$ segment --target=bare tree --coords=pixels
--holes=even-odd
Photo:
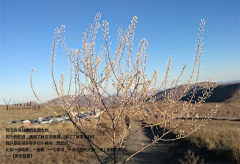
[[[97,13],[95,20],[93,25],[89,24],[87,32],[83,33],[82,42],[83,40],[82,49],[73,50],[67,48],[64,36],[63,37],[65,26],[63,25],[55,30],[51,61],[51,72],[53,80],[53,86],[64,110],[69,116],[74,126],[81,134],[85,136],[86,146],[92,149],[101,164],[103,162],[98,153],[100,151],[108,155],[110,159],[117,163],[117,148],[121,148],[124,140],[146,127],[162,126],[164,129],[163,135],[159,136],[152,131],[154,138],[151,144],[144,146],[126,159],[124,163],[141,151],[159,141],[172,141],[184,138],[190,135],[206,123],[210,117],[200,120],[192,117],[196,115],[196,110],[212,92],[216,85],[216,83],[211,84],[209,79],[202,97],[198,97],[198,101],[194,101],[194,97],[199,79],[200,60],[205,45],[201,42],[205,24],[205,19],[201,20],[197,42],[194,65],[188,83],[179,95],[178,90],[178,84],[186,66],[186,63],[182,69],[179,76],[172,81],[170,89],[166,89],[172,60],[170,55],[167,65],[165,77],[160,87],[157,87],[158,71],[154,70],[153,75],[149,76],[146,73],[146,63],[147,59],[146,50],[148,43],[144,38],[140,41],[136,55],[133,55],[133,45],[134,31],[138,18],[134,16],[129,26],[123,34],[121,28],[118,29],[118,44],[116,52],[112,55],[109,38],[109,23],[103,20],[102,27],[102,31],[104,43],[98,54],[95,51],[95,42],[97,31],[101,26],[99,22],[101,14]],[[69,59],[70,71],[70,80],[67,94],[64,93],[64,74],[60,74],[60,83],[58,87],[54,75],[54,62],[56,54],[56,47],[58,43],[58,37],[60,37],[61,43],[64,50]],[[100,124],[102,120],[93,119],[87,120],[77,118],[70,113],[75,109],[80,110],[79,102],[82,97],[88,102],[85,108],[98,109],[102,109],[111,121],[111,133],[107,132]],[[90,123],[96,128],[104,132],[112,142],[113,154],[109,154],[105,151],[99,148],[86,134],[86,123]],[[126,114],[131,118],[137,118],[143,120],[146,124],[130,134],[127,128],[121,136],[116,136],[116,130]],[[192,131],[185,133],[182,130],[176,138],[167,139],[163,139],[164,136],[186,124],[193,125]],[[33,74],[36,71],[32,68],[30,71],[30,81],[33,92],[39,101],[47,108],[51,110],[56,114],[58,114],[49,107],[40,101],[33,88]],[[156,98],[157,93],[163,89],[164,91],[164,101],[161,101],[164,107],[159,107]],[[181,98],[185,96],[189,89],[192,89],[192,93],[188,101],[180,102]],[[109,86],[115,91],[115,95],[110,95],[109,90]],[[75,95],[70,95],[70,89],[74,86]],[[212,109],[208,116],[214,115],[217,111]],[[147,108],[155,117],[146,113]],[[103,59],[105,63],[102,67]],[[168,128],[167,133],[164,128]],[[106,97],[110,100],[108,103]]]

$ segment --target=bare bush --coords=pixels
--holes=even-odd
[[[181,158],[179,161],[181,164],[205,164],[204,159],[201,159],[201,161],[199,161],[199,156],[195,156],[194,154],[195,153],[190,150],[189,149],[186,153],[185,151],[185,156],[183,157],[187,160],[183,161]]]
[[[146,64],[147,58],[146,49],[149,43],[144,39],[140,40],[139,47],[135,56],[133,54],[133,45],[134,31],[138,18],[134,16],[127,30],[123,33],[120,27],[118,31],[118,44],[116,52],[112,55],[109,38],[109,25],[108,21],[103,21],[102,26],[102,31],[104,43],[98,54],[95,51],[95,42],[97,31],[101,26],[99,22],[101,14],[97,13],[95,20],[93,25],[89,24],[87,32],[83,33],[82,42],[83,40],[82,49],[68,49],[65,41],[64,34],[65,25],[63,25],[55,30],[51,60],[51,71],[53,82],[53,87],[57,94],[63,108],[70,118],[75,128],[84,136],[86,143],[84,146],[89,147],[93,150],[100,163],[104,162],[100,159],[99,152],[101,152],[109,157],[114,163],[118,163],[117,158],[117,148],[122,148],[123,142],[134,134],[146,127],[162,126],[165,129],[167,125],[170,130],[164,132],[160,137],[152,132],[154,137],[152,143],[144,146],[126,159],[123,163],[128,161],[139,152],[159,141],[172,141],[184,138],[199,129],[209,120],[209,116],[213,116],[216,112],[215,108],[211,110],[208,116],[201,120],[197,119],[196,110],[210,95],[216,86],[216,83],[210,83],[210,77],[205,87],[202,97],[199,97],[197,102],[193,99],[198,85],[200,68],[200,62],[204,46],[201,42],[205,24],[205,19],[201,20],[198,37],[194,63],[192,71],[187,85],[178,94],[178,84],[186,66],[186,63],[182,69],[179,76],[172,81],[170,89],[167,90],[167,84],[172,60],[170,55],[167,65],[165,77],[160,87],[157,86],[158,73],[156,69],[150,77],[146,73]],[[67,93],[66,95],[64,91],[64,84],[65,74],[60,74],[60,83],[57,85],[54,75],[54,64],[56,53],[56,47],[58,43],[58,37],[60,37],[63,49],[69,59],[70,71],[70,80]],[[103,119],[111,119],[111,132],[107,132],[101,125],[101,119],[91,119],[87,120],[81,119],[77,119],[70,114],[75,109],[79,113],[80,106],[79,102],[83,97],[87,102],[86,109],[101,109],[108,118]],[[112,143],[113,155],[99,148],[86,134],[86,121],[92,124],[92,133],[97,129],[103,132]],[[135,119],[143,120],[146,124],[135,131],[130,133],[130,129],[125,129],[120,136],[116,135],[116,131],[126,115]],[[162,138],[175,129],[179,129],[183,124],[189,124],[193,128],[188,132],[180,131],[176,138],[164,139]],[[165,107],[158,107],[156,100],[156,95],[162,88],[164,91],[164,100],[161,104]],[[30,71],[30,81],[33,92],[39,101],[41,102],[37,96],[33,88],[33,74],[36,71],[32,68]],[[181,98],[191,89],[192,93],[188,101],[181,102]],[[112,87],[115,92],[114,96],[109,94],[109,87]],[[70,95],[70,89],[74,86],[75,95]],[[58,114],[47,105],[43,103],[45,107],[51,110],[56,114]],[[150,110],[151,115],[146,112],[146,109]],[[103,66],[100,64],[106,62]]]

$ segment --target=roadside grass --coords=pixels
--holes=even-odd
[[[185,138],[180,140],[174,141],[177,146],[175,153],[183,157],[187,153],[189,149],[197,155],[199,155],[201,159],[205,159],[206,162],[235,163],[240,164],[240,122],[236,121],[218,120],[209,120],[208,123],[201,127],[201,129],[195,132],[189,136]],[[216,117],[240,117],[240,102],[232,102],[230,103],[220,103]],[[216,103],[204,103],[195,111],[201,116],[207,116],[210,110],[215,108]],[[194,124],[192,125],[183,125],[179,128],[175,130],[170,134],[168,134],[168,137],[173,138],[177,135],[184,131],[186,135],[188,131],[191,131],[191,128],[194,128]],[[158,107],[164,109],[166,106],[163,101],[157,102]],[[166,132],[169,126],[168,122],[158,125],[158,128],[166,127]],[[151,110],[153,114],[160,114],[151,106],[147,106]],[[171,120],[171,125],[174,125],[178,120]],[[174,108],[181,107],[183,102],[180,102],[178,106]],[[160,121],[153,121],[152,124],[158,123]],[[140,120],[144,121],[143,119]]]
[[[81,135],[73,126],[72,122],[58,123],[60,122],[55,122],[51,124],[31,124],[25,128],[45,128],[49,129],[49,132],[33,132],[29,133],[25,132],[6,132],[6,128],[19,128],[23,126],[20,124],[16,124],[6,125],[6,127],[0,129],[0,155],[4,157],[0,157],[0,163],[8,164],[13,163],[24,164],[28,163],[30,164],[34,163],[55,164],[62,164],[69,163],[73,164],[82,163],[90,163],[91,160],[96,158],[93,152],[84,151],[80,152],[71,150],[71,149],[76,148],[84,148],[86,147],[76,144],[81,144],[88,145],[84,139],[68,139],[73,143],[69,143],[69,145],[6,145],[6,141],[53,141],[53,144],[55,144],[59,141],[66,141],[63,139],[6,139],[6,135],[24,135],[28,138],[28,135],[60,135],[56,130],[57,128],[62,135]],[[98,128],[94,129],[94,126],[90,122],[83,120],[82,122],[85,126],[86,135],[94,135],[93,142],[101,148],[112,148],[112,142],[109,137]],[[99,121],[104,130],[112,136],[112,130],[110,129],[111,121],[110,119],[103,118]],[[6,148],[15,148],[13,149],[22,148],[29,148],[30,152],[18,152],[15,149],[14,152],[6,152]],[[32,154],[33,158],[13,158],[13,154]],[[121,122],[116,130],[117,136],[122,133],[125,127]],[[64,148],[64,152],[60,152],[49,150],[54,148]],[[32,150],[38,148],[44,148],[46,152],[37,152],[37,150]],[[104,153],[99,153],[100,157]],[[10,155],[10,158],[6,157],[6,155]]]
[[[227,121],[211,120],[205,127],[201,127],[201,129],[195,132],[186,138],[176,142],[178,146],[176,153],[180,153],[183,155],[188,149],[192,149],[192,151],[204,158],[206,162],[210,162],[233,163],[240,163],[240,122],[232,121]],[[173,131],[174,136],[180,134],[180,130],[185,131],[189,131],[191,127],[187,126],[183,126],[178,129]]]

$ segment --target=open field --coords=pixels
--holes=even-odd
[[[25,137],[32,135],[58,135],[57,128],[62,135],[81,135],[73,126],[71,122],[67,123],[63,123],[55,122],[55,123],[43,125],[37,124],[31,124],[23,128],[46,128],[50,130],[47,132],[6,132],[6,128],[18,128],[23,127],[21,123],[17,124],[10,124],[4,125],[0,130],[0,162],[5,164],[12,163],[24,164],[29,163],[39,163],[50,164],[54,163],[58,164],[73,163],[89,163],[90,159],[96,158],[93,152],[81,151],[83,152],[74,151],[68,149],[79,148],[84,148],[84,146],[76,145],[76,144],[81,144],[88,145],[83,138],[77,139],[70,139],[71,143],[67,144],[62,141],[66,141],[62,138],[58,139],[6,139],[6,135],[25,135]],[[89,122],[84,120],[82,121],[85,125],[86,135],[94,135],[93,142],[101,148],[112,148],[112,142],[102,131],[98,129],[94,130],[94,126]],[[6,141],[43,141],[44,145],[6,145]],[[111,135],[113,131],[110,129],[111,123],[110,119],[103,118],[105,119],[101,119],[99,123],[105,131]],[[24,113],[17,118],[24,119],[28,119],[38,117],[49,116],[53,114],[47,113],[41,112],[43,113],[34,113],[32,116],[31,114],[24,117]],[[28,159],[20,158],[12,158],[13,154],[32,154],[32,158]],[[117,136],[124,131],[125,125],[121,124],[118,127],[116,132]],[[16,150],[12,151],[10,148],[18,149],[19,148],[29,148],[29,151],[25,152],[19,152]],[[52,148],[64,148],[64,152],[57,152]],[[38,152],[38,150],[32,150],[38,148],[44,148],[45,152]],[[53,145],[49,144],[45,145],[46,141],[53,141]],[[11,120],[16,119],[16,117],[11,118],[13,119],[7,118]],[[6,152],[7,148],[11,152]],[[5,157],[6,155],[10,155],[10,157]],[[57,141],[59,141],[60,145],[58,145]],[[98,153],[101,155],[104,153]],[[58,112],[62,115],[63,113]],[[72,143],[77,143],[73,144]]]
[[[199,130],[195,132],[185,139],[180,140],[175,142],[178,143],[178,148],[176,149],[176,153],[181,154],[189,149],[190,149],[198,155],[203,158],[205,158],[205,162],[211,163],[215,162],[226,163],[240,163],[240,122],[234,121],[218,121],[212,120],[207,124]],[[184,126],[180,129],[172,131],[175,135],[179,134],[179,130],[189,131],[190,127]]]
[[[214,161],[217,161],[225,163],[240,163],[240,122],[232,121],[216,121],[212,120],[198,131],[186,138],[176,142],[178,146],[173,150],[178,156],[183,156],[183,153],[190,149],[202,158],[204,158],[206,162],[210,163]],[[41,147],[47,149],[55,148],[59,147],[64,148],[65,152],[56,152],[52,151],[44,152],[30,152],[34,155],[32,159],[26,159],[31,163],[71,163],[89,163],[92,158],[96,158],[92,152],[73,152],[67,149],[75,148],[76,145],[71,144],[69,145],[62,145],[56,146],[52,145],[34,146],[24,146],[33,149]],[[31,110],[10,110],[6,111],[6,107],[1,107],[2,115],[0,115],[0,126],[2,127],[0,130],[0,146],[1,144],[0,155],[3,156],[7,153],[5,147],[9,148],[14,146],[5,146],[6,134],[9,135],[26,135],[26,133],[17,132],[6,133],[6,128],[17,127],[21,127],[23,124],[10,124],[6,125],[2,123],[5,121],[9,121],[27,119],[31,119],[40,117],[55,116],[49,109],[43,108],[39,111]],[[44,128],[48,128],[51,132],[41,133],[34,133],[34,135],[58,135],[56,129],[59,129],[63,135],[68,134],[79,135],[79,134],[72,125],[72,123],[54,123],[49,125],[40,125]],[[221,102],[216,117],[240,117],[240,102]],[[97,137],[95,141],[101,147],[111,147],[112,143],[104,134],[96,130],[95,135]],[[205,116],[210,110],[216,106],[216,103],[205,103],[196,110],[199,114],[199,116]],[[16,163],[16,159],[19,163],[24,163],[24,159],[0,158],[0,163]],[[104,120],[102,123],[106,130],[111,134],[110,128],[110,120]],[[61,107],[52,107],[60,115],[65,113]],[[122,133],[124,125],[122,123],[118,130],[118,134]],[[187,131],[189,127],[182,126],[181,130]],[[38,124],[30,124],[28,127],[41,126]],[[81,143],[83,140],[75,139],[73,142]],[[91,127],[87,133],[92,134],[93,128]],[[157,107],[164,107],[164,105],[159,102]],[[81,111],[86,111],[90,109],[81,108]],[[173,134],[179,134],[178,131],[174,131]],[[11,151],[6,154],[13,154]],[[179,105],[180,107],[182,102],[181,101]],[[6,140],[10,141],[12,140],[8,139]],[[23,146],[19,146],[21,149]],[[49,140],[42,140],[43,141],[47,141]],[[49,141],[52,141],[50,138]]]
[[[28,119],[32,119],[40,117],[55,116],[57,116],[48,109],[44,107],[41,108],[41,110],[27,110],[22,107],[20,107],[17,111],[16,107],[12,108],[16,110],[6,110],[6,107],[0,107],[1,114],[0,117],[0,126],[3,126],[2,122],[7,121],[19,120]],[[224,102],[221,102],[217,112],[216,117],[240,117],[240,102],[232,102],[228,103]],[[212,102],[210,103],[203,103],[202,106],[198,107],[195,112],[198,112],[199,116],[206,116],[210,110],[211,109],[215,108],[215,107],[217,103]],[[65,113],[62,107],[53,107],[51,108],[61,115]],[[80,108],[80,111],[86,111],[91,110],[93,109]],[[164,107],[164,105],[160,104],[163,102],[159,101],[157,106],[160,107]],[[182,103],[183,102],[178,102],[180,108]],[[149,106],[149,109],[154,108],[151,106]]]
[[[187,138],[174,141],[176,143],[176,147],[177,148],[173,149],[176,157],[183,156],[185,151],[186,153],[189,148],[193,152],[195,152],[195,158],[198,154],[200,157],[200,159],[204,158],[205,162],[212,163],[218,162],[221,163],[240,163],[240,121],[214,120],[210,120],[205,126],[201,127],[201,129],[195,132],[188,137]],[[217,112],[216,117],[233,118],[237,118],[236,117],[240,118],[240,102],[231,102],[227,103],[225,102],[221,102]],[[217,103],[205,103],[201,106],[196,109],[196,112],[198,112],[200,117],[202,116],[206,116],[210,110],[210,109],[214,109]],[[180,130],[186,134],[195,126],[183,125],[172,133],[166,137],[175,138],[179,133],[180,135]],[[160,108],[164,108],[166,106],[159,102],[157,106]],[[173,120],[170,125],[172,125],[179,120]],[[182,102],[180,102],[178,107],[181,107]],[[153,114],[157,111],[152,110]],[[199,122],[202,120],[200,118]],[[162,126],[157,126],[160,128]],[[163,135],[161,133],[159,136]],[[168,128],[166,125],[166,129]]]
[[[230,103],[224,102],[220,102],[219,105],[221,105],[217,108],[218,112],[216,113],[216,117],[240,117],[240,102],[228,102]],[[210,110],[215,108],[218,103],[214,102],[210,102],[208,103],[203,103],[201,106],[197,107],[195,111],[200,115],[198,116],[206,116],[209,112]],[[166,105],[163,104],[166,104],[162,101],[158,101],[157,104],[158,108],[165,108]],[[183,101],[182,103],[181,101],[177,103],[178,105],[174,108],[178,107],[182,108]],[[153,106],[151,105],[148,106],[149,109],[153,109]]]
[[[9,106],[9,110],[6,110],[6,107],[0,107],[1,114],[0,117],[0,126],[4,124],[1,124],[6,121],[11,121],[15,120],[18,121],[22,120],[40,118],[38,117],[58,116],[52,112],[48,109],[44,107],[41,107],[40,110],[30,109],[33,107],[29,107],[29,110],[27,107],[21,106]],[[62,107],[58,106],[54,106],[56,107],[51,107],[53,110],[57,112],[57,114],[61,115],[65,114],[65,112]],[[94,110],[91,108],[80,108],[79,111],[81,111],[85,112],[90,110]],[[77,111],[76,107],[75,109],[74,107],[74,111]]]

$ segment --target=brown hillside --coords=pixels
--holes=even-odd
[[[89,98],[91,97],[87,95],[85,97],[83,96],[81,96],[79,100],[78,97],[76,97],[72,98],[72,99],[71,103],[76,104],[81,107],[85,107],[89,106],[88,103],[90,103],[90,106],[94,106],[95,102],[94,102]],[[48,102],[48,106],[61,106],[61,104],[58,98],[51,100]],[[113,104],[109,97],[104,97],[104,100],[105,102],[108,107],[112,107],[113,105]],[[65,96],[65,100],[70,100],[70,96]],[[121,101],[121,97],[118,97],[117,104]],[[117,96],[112,96],[113,101],[116,97]]]
[[[205,100],[205,102],[240,102],[240,83],[236,83],[234,84],[230,84],[218,85],[213,91],[211,95],[208,99]],[[197,99],[202,96],[202,92],[205,90],[204,87],[206,84],[206,82],[202,83],[198,83],[197,90],[196,88],[195,98],[193,98],[193,101],[198,101]],[[187,91],[187,93],[180,99],[183,101],[187,101],[190,97],[191,99],[193,89],[191,86]],[[184,90],[186,86],[187,85],[181,85],[176,88],[176,96],[179,97]],[[157,101],[164,100],[165,93],[164,91],[160,91],[155,95]],[[167,94],[171,92],[170,91],[168,88],[167,93]],[[211,83],[211,87],[213,84],[214,83]],[[174,89],[173,92],[174,93],[175,93]]]
[[[206,102],[227,102],[225,103],[234,102],[240,102],[240,83],[236,83],[234,84],[229,84],[219,85],[215,88],[213,92],[209,98],[204,101]],[[91,102],[90,106],[93,106],[93,104],[90,100],[89,96],[84,97],[83,95],[79,100],[78,103],[77,101],[78,97],[73,98],[72,103],[76,103],[80,106],[85,107],[88,105],[88,102]],[[207,82],[200,82],[202,83],[198,83],[196,88],[195,98],[193,98],[193,101],[197,101],[197,98],[202,96],[202,92],[204,91],[204,86],[206,86]],[[176,87],[175,90],[173,88],[172,93],[176,96],[174,99],[181,96],[182,93],[187,85],[185,84],[186,85],[181,85]],[[188,88],[186,93],[185,94],[181,99],[183,101],[187,101],[192,95],[194,85],[191,86],[193,87]],[[53,99],[48,102],[48,106],[61,106],[61,104],[58,98],[54,98],[56,99]],[[155,95],[156,97],[156,101],[160,101],[164,100],[165,93],[164,91],[160,91]],[[112,102],[109,97],[105,97],[104,99],[108,107],[110,107],[113,105]],[[167,94],[170,94],[170,89],[167,89]],[[121,100],[120,96],[117,102],[118,104]],[[64,96],[69,100],[70,96]],[[213,83],[210,83],[210,86],[213,86]],[[112,96],[113,99],[115,99],[115,96]],[[38,104],[36,103],[31,103],[34,104]]]

